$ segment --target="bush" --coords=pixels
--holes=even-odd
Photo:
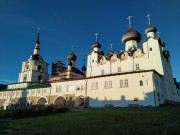
[[[49,106],[44,109],[44,113],[45,115],[50,114],[52,114],[54,110],[53,106]]]
[[[55,109],[54,113],[60,113],[69,112],[69,108],[65,107],[61,108]]]

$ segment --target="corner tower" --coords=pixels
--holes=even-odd
[[[36,43],[33,54],[30,57],[27,61],[22,62],[22,68],[20,74],[19,72],[19,77],[18,82],[36,82],[43,83],[47,82],[47,81],[49,78],[48,70],[48,66],[49,64],[45,62],[44,61],[42,57],[41,57],[39,53],[40,49],[40,33],[38,28],[38,34]]]

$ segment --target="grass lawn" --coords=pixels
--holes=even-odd
[[[161,107],[159,108],[120,108],[98,109],[91,109],[72,111],[65,113],[55,114],[47,116],[36,117],[32,118],[20,119],[13,120],[9,119],[0,119],[0,135],[58,135],[56,134],[65,135],[124,135],[167,135],[180,135],[180,107]]]

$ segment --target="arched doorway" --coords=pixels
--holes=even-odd
[[[46,98],[43,97],[37,100],[37,102],[36,107],[37,105],[37,109],[43,109],[47,103],[47,102]]]
[[[64,97],[60,96],[61,97],[57,97],[54,102],[55,109],[56,108],[61,108],[66,106],[66,101]]]
[[[6,110],[11,109],[11,103],[10,99],[7,99],[4,103],[3,106],[5,111]]]

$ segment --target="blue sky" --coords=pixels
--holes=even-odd
[[[66,64],[67,64],[67,56],[72,50],[73,45],[73,50],[77,57],[77,67],[81,68],[83,64],[83,59],[86,58],[91,49],[92,43],[96,40],[94,35],[97,31],[100,34],[98,38],[103,50],[106,54],[108,53],[109,45],[113,43],[113,51],[116,52],[121,49],[124,49],[124,45],[121,41],[121,38],[124,32],[128,31],[128,20],[126,19],[130,14],[132,17],[132,27],[141,33],[143,40],[146,36],[144,31],[148,24],[147,18],[145,17],[148,13],[151,14],[151,24],[157,28],[161,33],[161,40],[166,43],[166,49],[170,51],[171,59],[171,64],[174,76],[180,82],[180,63],[178,59],[180,58],[180,46],[179,42],[180,38],[180,0],[127,0],[129,1],[121,0],[0,0],[0,79],[0,84],[5,84],[19,81],[18,80],[18,74],[21,69],[21,63],[29,58],[32,53],[35,46],[35,42],[37,37],[37,31],[40,26],[40,53],[46,62],[50,63],[49,70],[49,74],[51,71],[51,63],[56,60],[60,60]],[[138,46],[143,47],[140,43]]]

